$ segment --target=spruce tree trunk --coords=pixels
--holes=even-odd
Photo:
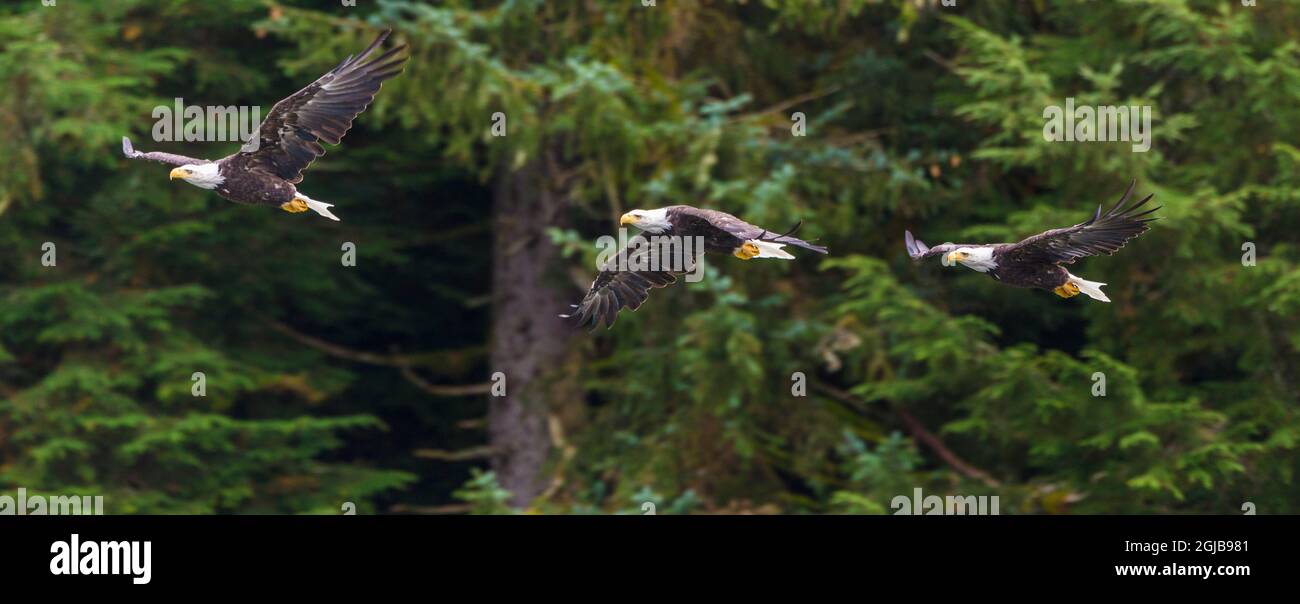
[[[577,402],[577,391],[572,362],[566,362],[574,329],[558,317],[574,301],[572,288],[566,287],[558,249],[551,243],[545,229],[561,225],[568,196],[553,189],[549,173],[540,161],[535,161],[516,171],[503,170],[495,186],[493,216],[494,248],[492,287],[493,307],[490,359],[492,372],[503,372],[506,380],[506,396],[489,396],[488,437],[495,452],[491,463],[501,485],[513,493],[512,506],[524,507],[547,487],[546,463],[552,447],[547,415],[554,409]]]

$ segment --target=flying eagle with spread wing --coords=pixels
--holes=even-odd
[[[632,225],[652,236],[649,245],[639,245],[634,239],[616,255],[604,263],[581,303],[572,306],[573,311],[560,317],[573,320],[580,326],[590,324],[593,330],[603,322],[608,330],[623,307],[635,311],[646,300],[650,289],[666,287],[676,282],[676,274],[692,272],[703,253],[731,254],[740,259],[767,258],[790,260],[796,258],[781,248],[790,245],[827,255],[828,249],[792,236],[799,228],[799,224],[784,234],[776,234],[724,212],[683,205],[675,205],[651,210],[633,210],[621,216],[620,225]]]
[[[1106,303],[1111,301],[1100,288],[1107,283],[1087,281],[1072,274],[1061,264],[1071,264],[1081,257],[1114,254],[1130,240],[1147,231],[1150,223],[1158,218],[1143,218],[1161,208],[1136,212],[1152,198],[1152,193],[1134,203],[1127,205],[1136,184],[1134,179],[1120,200],[1104,215],[1100,204],[1093,218],[1071,227],[1052,229],[1011,244],[945,244],[929,247],[914,238],[910,231],[905,231],[905,245],[910,256],[914,261],[941,255],[945,266],[960,264],[979,272],[987,274],[1006,285],[1052,291],[1064,299],[1081,294]]]
[[[178,166],[170,172],[170,179],[180,179],[204,189],[213,190],[221,197],[240,204],[278,207],[293,214],[310,210],[335,221],[340,220],[328,209],[334,205],[315,200],[297,190],[305,169],[326,151],[320,143],[339,144],[352,125],[353,120],[369,106],[384,81],[399,74],[407,57],[395,57],[405,46],[399,46],[373,56],[390,34],[389,30],[382,33],[360,54],[348,57],[332,70],[301,90],[278,102],[259,126],[257,146],[246,145],[235,154],[213,161],[160,152],[142,152],[135,150],[127,137],[122,137],[123,151],[127,158],[149,160]]]

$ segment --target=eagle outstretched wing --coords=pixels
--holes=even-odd
[[[250,169],[258,169],[275,175],[291,183],[302,181],[302,172],[317,158],[326,153],[319,141],[337,145],[350,128],[354,119],[369,106],[383,81],[400,73],[407,57],[392,58],[406,46],[399,46],[370,58],[392,31],[382,32],[360,55],[350,56],[333,69],[306,87],[276,104],[259,127],[258,149],[241,153],[246,156]]]
[[[651,288],[664,288],[676,282],[675,273],[692,272],[704,250],[696,250],[692,253],[682,253],[675,266],[665,253],[675,253],[679,238],[666,239],[659,245],[635,245],[635,237],[618,255],[605,262],[581,303],[573,306],[570,314],[560,315],[561,319],[573,319],[577,326],[590,325],[593,330],[604,323],[607,329],[614,324],[618,313],[625,307],[635,311],[647,299]],[[661,270],[665,268],[679,268],[682,270]]]
[[[1154,194],[1149,194],[1137,202],[1126,205],[1137,183],[1134,179],[1120,200],[1108,211],[1103,214],[1101,204],[1090,220],[1070,227],[1050,230],[1030,237],[999,250],[999,255],[1017,261],[1032,261],[1070,264],[1080,257],[1113,254],[1125,245],[1127,241],[1147,231],[1150,223],[1158,218],[1142,218],[1161,208],[1159,206],[1139,213],[1135,212],[1152,198]]]
[[[201,164],[211,163],[209,160],[192,158],[185,156],[160,152],[142,152],[135,150],[128,137],[122,137],[122,146],[124,155],[128,158],[133,159],[142,159],[180,166],[180,165]]]
[[[758,240],[775,243],[791,245],[824,254],[828,254],[828,248],[814,244],[791,235],[799,229],[801,222],[788,232],[784,234],[779,234],[749,223],[725,212],[685,206],[679,206],[679,212],[706,222],[711,226],[731,234],[743,240]]]

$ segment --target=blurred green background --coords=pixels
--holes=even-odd
[[[641,513],[645,501],[662,513],[888,513],[894,495],[998,495],[1001,513],[1238,513],[1248,500],[1262,513],[1296,512],[1300,386],[1300,43],[1300,5],[1219,0],[1018,1],[856,0],[375,2],[157,1],[23,0],[0,9],[0,456],[0,492],[104,494],[108,513],[336,513],[350,500],[364,513]],[[233,204],[167,177],[167,166],[122,158],[121,135],[141,148],[218,159],[237,144],[153,142],[154,106],[273,105],[360,49],[387,25],[412,59],[299,187],[332,204],[342,223]],[[779,231],[798,221],[833,253],[784,263],[712,259],[705,280],[661,290],[606,332],[575,332],[557,318],[594,277],[595,236],[615,234],[621,212],[678,203],[722,209]],[[1112,304],[1005,287],[971,271],[908,261],[901,238],[908,227],[926,241],[1006,241],[1082,221],[1134,179],[1163,206],[1160,222],[1116,256],[1083,260],[1071,271],[1107,284]],[[1045,106],[1148,105],[1155,109],[1152,150],[1134,154],[1129,143],[1047,143],[1042,136]],[[191,396],[193,373],[206,375],[206,397]],[[345,242],[356,244],[356,267],[340,262]],[[806,116],[806,136],[792,136],[794,113]],[[1105,375],[1106,396],[1092,396],[1097,371]],[[1246,242],[1256,246],[1255,266],[1241,262]],[[498,372],[507,396],[488,395]],[[52,242],[57,265],[41,263]],[[489,131],[504,116],[506,137]]]

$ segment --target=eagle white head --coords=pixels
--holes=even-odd
[[[959,263],[978,272],[985,273],[998,267],[993,257],[993,247],[962,247],[949,252],[944,258],[944,266],[951,266]]]
[[[211,190],[223,183],[224,179],[219,172],[219,165],[215,162],[200,164],[188,164],[177,167],[170,172],[170,179],[174,180],[179,178],[198,187]]]
[[[623,214],[620,220],[620,225],[632,225],[644,231],[654,234],[661,233],[673,227],[667,217],[667,207],[649,210],[635,209]]]

